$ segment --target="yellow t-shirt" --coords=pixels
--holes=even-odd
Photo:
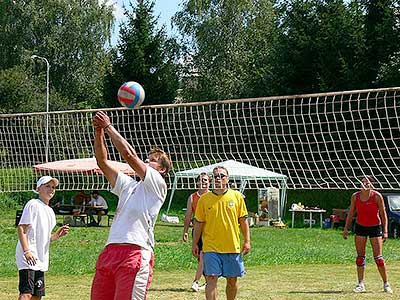
[[[237,191],[229,189],[223,195],[217,195],[211,191],[202,195],[198,201],[195,213],[195,219],[200,222],[203,222],[202,241],[203,239],[203,252],[232,253],[240,253],[241,248],[240,243],[239,218],[247,216],[247,209],[242,194]]]

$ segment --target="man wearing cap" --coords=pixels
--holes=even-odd
[[[18,227],[18,235],[19,239],[16,248],[16,262],[19,272],[19,290],[20,294],[18,299],[41,299],[45,294],[44,272],[48,271],[49,261],[49,248],[50,242],[56,240],[69,232],[69,225],[67,224],[59,228],[53,235],[52,231],[56,224],[56,219],[53,209],[48,205],[55,193],[55,189],[59,183],[57,179],[50,176],[43,176],[37,182],[34,192],[38,195],[38,199],[32,199],[26,203]]]

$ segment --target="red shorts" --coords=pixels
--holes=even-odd
[[[123,300],[139,300],[147,299],[147,294],[152,279],[154,260],[153,252],[136,245],[130,245],[108,244],[99,256],[96,265],[96,272],[93,281],[91,291],[91,300],[110,300],[114,299]]]

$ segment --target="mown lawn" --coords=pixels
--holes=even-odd
[[[278,229],[269,227],[251,228],[252,242],[252,252],[244,258],[248,274],[239,281],[240,289],[238,299],[361,299],[351,292],[356,281],[355,254],[352,237],[346,241],[341,237],[341,230],[312,228]],[[104,226],[99,228],[93,227],[86,228],[80,227],[72,228],[69,235],[53,243],[51,249],[51,265],[47,277],[47,299],[89,299],[90,286],[96,260],[106,241],[109,228]],[[193,293],[189,291],[197,261],[191,256],[191,244],[181,242],[183,224],[168,224],[159,222],[156,226],[156,236],[157,244],[155,250],[156,259],[154,276],[149,299],[204,299],[204,293]],[[10,211],[0,214],[0,236],[1,240],[0,255],[0,299],[16,299],[18,279],[14,256],[17,237],[14,225],[15,211]],[[382,285],[368,246],[366,281],[368,293],[363,295],[362,299],[397,299],[395,291],[400,290],[400,275],[400,240],[390,240],[384,244],[384,253],[388,266],[388,271],[395,294],[391,296],[382,293]],[[224,299],[224,279],[221,279],[219,287],[220,299]]]

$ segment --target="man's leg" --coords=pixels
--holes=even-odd
[[[226,285],[226,296],[227,300],[235,300],[237,295],[238,286],[237,285],[237,277],[226,277],[227,284]]]
[[[218,277],[216,276],[205,276],[206,280],[206,289],[205,287],[206,300],[217,300],[217,285]]]

